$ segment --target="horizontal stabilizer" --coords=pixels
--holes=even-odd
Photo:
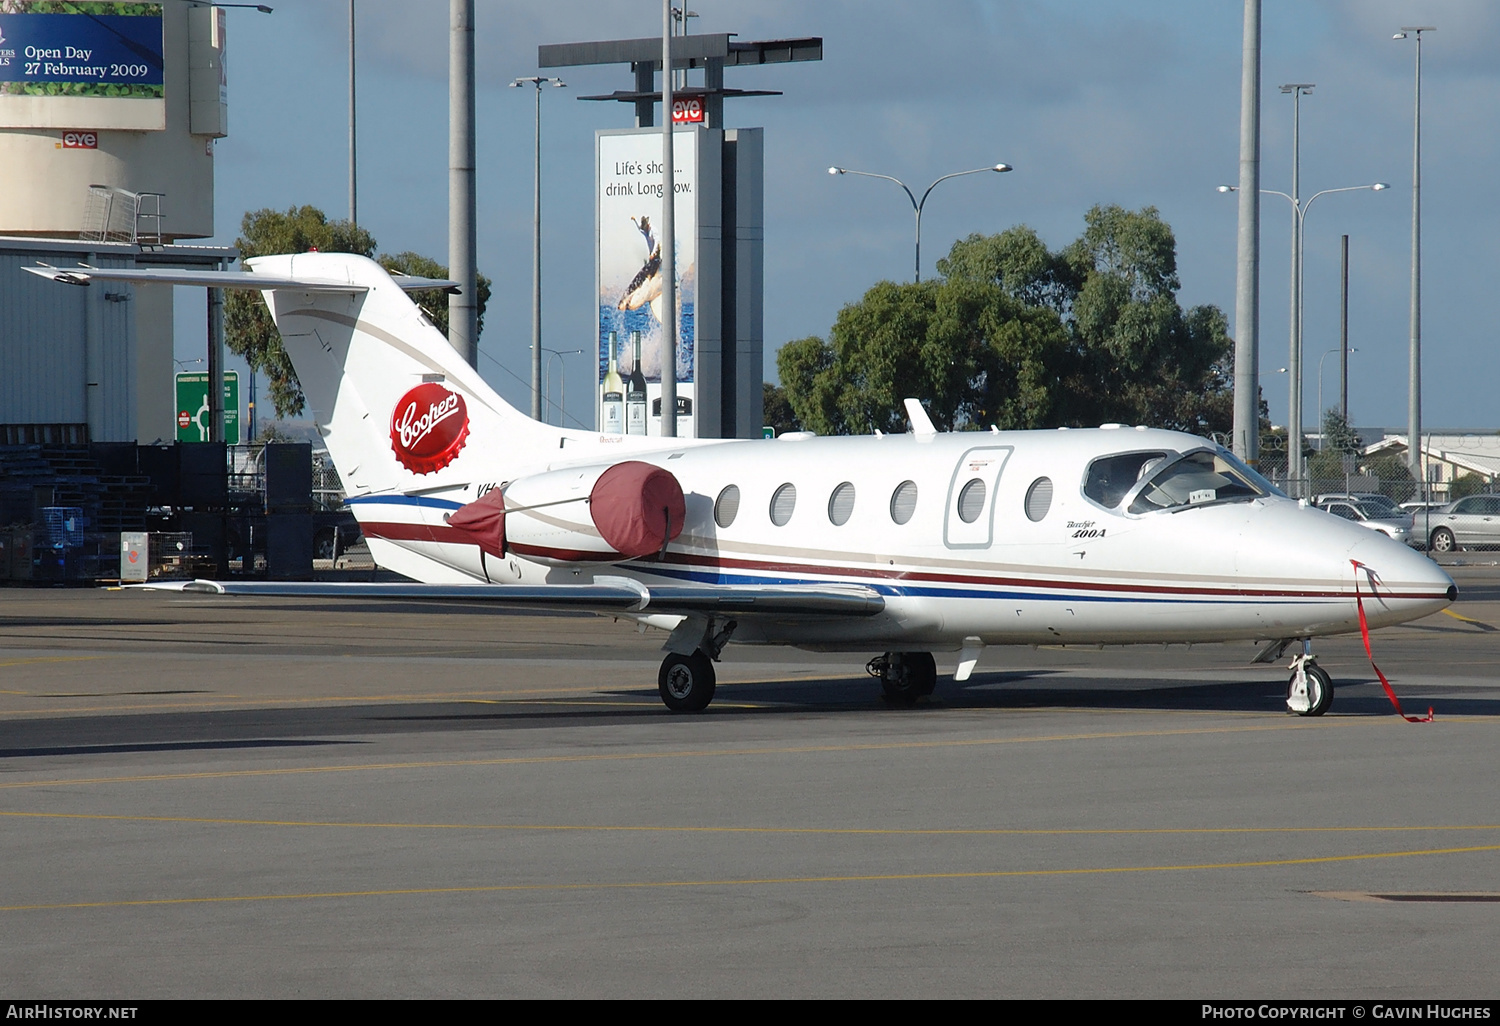
[[[202,580],[141,585],[145,589],[224,595],[282,598],[334,598],[367,600],[473,602],[491,606],[531,609],[575,610],[608,613],[647,611],[668,614],[847,616],[872,616],[884,611],[884,599],[874,590],[857,586],[816,585],[801,587],[647,585],[621,578],[609,578],[609,583],[544,585],[538,586],[469,584],[272,582],[222,582]]]
[[[357,294],[369,291],[369,286],[331,279],[308,276],[285,276],[249,271],[224,271],[165,268],[95,268],[87,267],[61,268],[43,265],[24,267],[27,271],[60,283],[87,286],[93,281],[120,282],[139,284],[191,285],[225,289],[264,290],[284,290],[311,293],[340,293]],[[401,289],[408,291],[459,288],[458,282],[398,274],[390,277]]]

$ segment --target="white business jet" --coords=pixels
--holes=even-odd
[[[253,258],[244,272],[27,268],[72,285],[99,279],[243,287],[262,291],[376,561],[420,583],[364,584],[193,582],[186,589],[232,594],[454,599],[530,607],[592,610],[669,631],[658,679],[661,698],[674,711],[701,711],[714,697],[716,662],[728,642],[879,654],[868,663],[890,701],[907,704],[935,689],[935,651],[957,653],[956,681],[969,678],[985,646],[1260,641],[1262,662],[1299,643],[1288,688],[1289,711],[1316,716],[1328,710],[1334,691],[1311,651],[1311,638],[1358,631],[1361,602],[1372,628],[1400,623],[1438,612],[1457,597],[1452,580],[1428,558],[1382,535],[1287,498],[1224,448],[1189,434],[1117,425],[1085,430],[938,433],[916,400],[906,400],[912,431],[903,435],[726,440],[603,435],[534,422],[504,402],[454,350],[403,290],[453,284],[393,277],[369,259],[340,253]]]

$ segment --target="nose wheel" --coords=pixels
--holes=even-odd
[[[1292,673],[1289,679],[1286,702],[1289,713],[1301,716],[1321,716],[1331,707],[1333,700],[1333,687],[1330,675],[1315,663],[1316,657],[1310,653],[1310,642],[1304,642],[1304,652],[1293,659],[1291,666]]]

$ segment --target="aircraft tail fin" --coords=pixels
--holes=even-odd
[[[560,446],[559,436],[581,435],[536,422],[507,404],[456,351],[385,270],[369,259],[349,254],[311,253],[257,258],[246,262],[254,274],[293,280],[308,278],[349,281],[351,291],[307,291],[281,286],[263,292],[309,406],[350,495],[437,490],[469,482],[474,473],[494,475],[497,456],[535,453],[544,460]],[[485,468],[470,468],[464,456],[483,452]]]

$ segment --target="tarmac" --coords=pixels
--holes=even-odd
[[[1430,724],[1396,717],[1356,636],[1317,643],[1338,690],[1332,712],[1315,720],[1285,715],[1286,662],[1252,666],[1253,645],[986,650],[971,681],[941,679],[935,696],[915,708],[887,707],[857,657],[730,646],[714,704],[703,715],[668,714],[654,687],[664,635],[603,617],[499,614],[470,607],[239,599],[109,590],[0,590],[0,995],[6,998],[349,997],[966,997],[1495,999],[1500,969],[1500,568],[1488,552],[1451,568],[1461,595],[1450,611],[1373,635],[1374,654],[1409,714],[1436,714]]]

